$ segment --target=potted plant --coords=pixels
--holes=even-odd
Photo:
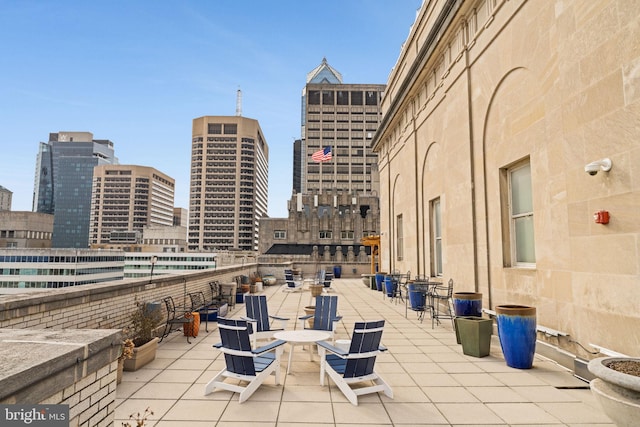
[[[135,345],[132,339],[128,338],[123,341],[121,348],[121,353],[118,359],[117,380],[117,384],[121,384],[124,368],[124,364],[125,360],[133,358],[133,350]]]
[[[130,339],[134,342],[133,354],[131,358],[124,360],[124,370],[129,371],[134,371],[145,365],[155,359],[158,342],[156,335],[156,331],[161,319],[159,304],[155,303],[137,303],[137,307],[131,316]]]
[[[593,394],[599,402],[605,412],[617,426],[636,426],[640,417],[640,358],[622,357],[600,357],[590,361],[587,368],[596,378],[591,381],[590,387]]]

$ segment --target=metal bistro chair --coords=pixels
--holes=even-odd
[[[440,284],[433,286],[430,294],[432,303],[431,305],[432,313],[432,330],[435,324],[440,324],[440,319],[450,319],[453,327],[455,328],[454,321],[455,316],[454,314],[452,294],[453,292],[453,279],[449,279],[447,285],[440,285]],[[442,304],[444,304],[444,309],[442,308]]]

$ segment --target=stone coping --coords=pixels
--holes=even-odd
[[[118,357],[122,340],[122,331],[115,329],[91,330],[42,330],[20,329],[0,329],[0,401],[49,377],[55,377],[58,373],[81,366],[95,356],[106,351],[110,356],[111,361],[115,361]],[[78,378],[69,378],[69,384],[57,382],[56,386],[63,388],[72,384]]]

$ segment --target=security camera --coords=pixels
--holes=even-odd
[[[609,158],[605,158],[600,160],[596,161],[590,163],[585,166],[585,170],[589,175],[594,176],[601,170],[607,172],[611,170],[612,164],[611,160]]]

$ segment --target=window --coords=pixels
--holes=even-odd
[[[208,134],[222,134],[222,124],[210,123],[208,125]]]
[[[224,134],[237,134],[237,124],[225,124],[224,127]]]
[[[442,260],[442,245],[441,222],[441,209],[440,198],[431,201],[431,241],[433,246],[431,252],[432,271],[435,277],[440,277],[443,275]]]
[[[363,105],[363,95],[362,91],[352,91],[351,94],[351,105]]]
[[[397,216],[396,225],[396,246],[397,260],[402,262],[403,258],[403,233],[402,214]]]
[[[274,239],[286,239],[286,231],[284,230],[275,230],[274,233]]]
[[[530,162],[520,163],[502,171],[503,182],[506,177],[507,191],[502,194],[508,198],[505,209],[508,220],[508,231],[504,241],[505,249],[504,254],[506,258],[505,265],[524,267],[533,267],[535,263],[535,251],[534,230],[531,173]]]
[[[320,103],[320,91],[314,90],[310,90],[307,96],[309,105],[319,105]]]
[[[322,91],[322,104],[325,105],[334,105],[334,91]]]
[[[328,230],[321,230],[319,233],[319,238],[322,239],[331,239],[332,237],[332,231]]]
[[[512,255],[515,263],[519,265],[535,263],[535,256],[534,233],[531,179],[530,163],[525,165],[511,170],[509,174],[511,207],[511,233],[513,245]]]
[[[341,231],[341,239],[353,239],[354,237],[354,232],[352,231]]]
[[[377,99],[377,92],[373,91],[366,91],[366,95],[365,104],[368,105],[376,105],[378,104]]]
[[[336,101],[337,105],[349,105],[349,92],[347,91],[337,91],[337,97]]]

